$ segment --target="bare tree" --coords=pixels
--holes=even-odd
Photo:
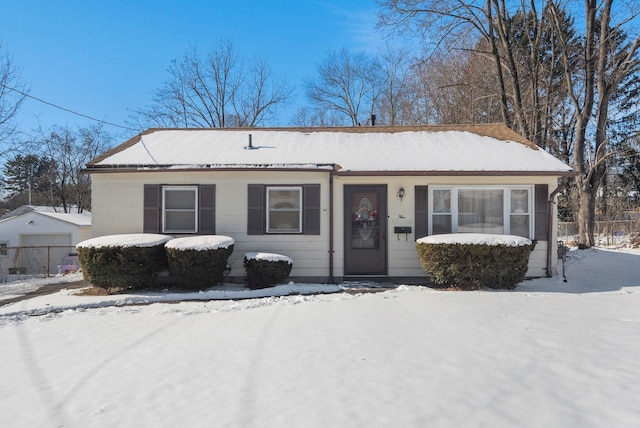
[[[411,125],[425,123],[425,117],[420,108],[420,93],[414,85],[415,79],[413,61],[408,50],[388,45],[378,57],[379,71],[379,96],[375,107],[378,123],[392,126],[399,125]]]
[[[446,53],[442,52],[436,53],[418,64],[415,68],[419,81],[419,85],[430,108],[428,115],[433,122],[450,124],[463,123],[488,123],[501,121],[500,97],[496,82],[491,59],[472,50],[454,50]]]
[[[298,108],[292,120],[292,125],[299,127],[335,127],[345,125],[341,117],[339,117],[338,113],[332,110],[316,109],[318,108],[312,109],[306,107]]]
[[[379,84],[380,68],[376,59],[364,53],[351,53],[347,48],[336,51],[329,51],[324,60],[317,65],[318,79],[305,82],[307,96],[315,110],[325,110],[337,112],[352,126],[356,126],[366,122],[370,115],[374,113],[374,106],[379,95]]]
[[[584,0],[584,10],[576,11],[576,16],[585,16],[583,36],[576,38],[573,20],[556,0],[544,1],[542,10],[538,10],[535,2],[508,3],[504,0],[385,0],[379,2],[383,7],[381,24],[397,30],[418,29],[423,35],[433,37],[437,45],[459,40],[463,32],[472,32],[485,40],[488,48],[483,53],[493,58],[496,84],[499,92],[503,121],[526,137],[569,161],[573,155],[574,170],[580,174],[576,178],[578,201],[579,245],[590,246],[594,244],[595,199],[606,170],[608,127],[612,97],[628,76],[638,72],[637,52],[640,45],[640,37],[635,33],[628,42],[622,33],[637,16],[633,4],[627,5],[624,19],[612,23],[613,0]]]
[[[378,0],[384,11],[380,14],[380,25],[400,32],[421,34],[424,40],[432,44],[432,49],[436,51],[443,47],[450,51],[468,40],[470,31],[487,41],[488,54],[494,59],[494,65],[501,103],[502,118],[506,125],[511,126],[511,118],[509,111],[508,93],[504,75],[505,71],[499,54],[498,26],[506,9],[496,9],[496,1],[492,0],[481,1],[477,0]]]
[[[91,207],[91,185],[89,175],[82,172],[86,163],[95,158],[110,147],[112,143],[112,137],[102,129],[101,125],[83,127],[73,130],[67,127],[53,127],[49,132],[40,131],[41,136],[38,140],[30,142],[30,149],[41,157],[50,160],[49,167],[42,178],[46,185],[42,187],[43,191],[39,194],[52,207],[60,207],[65,212],[80,212]]]
[[[600,233],[605,235],[606,243],[608,245],[615,243],[614,238],[620,231],[628,233],[633,231],[632,225],[633,217],[628,216],[637,210],[638,205],[629,195],[632,190],[627,184],[627,180],[623,177],[617,174],[615,169],[608,172],[609,179],[603,181],[601,196],[599,199],[599,204],[601,212],[601,221],[597,227]]]
[[[562,82],[555,45],[552,41],[554,27],[549,22],[546,2],[541,12],[537,9],[535,1],[507,4],[504,0],[379,0],[382,10],[380,17],[380,25],[398,32],[421,34],[426,42],[425,49],[443,67],[454,73],[447,86],[443,80],[438,86],[441,95],[452,97],[457,90],[469,92],[466,99],[479,109],[478,116],[465,112],[466,119],[481,122],[498,119],[494,114],[494,106],[498,106],[499,120],[503,122],[542,147],[555,146],[547,141],[555,135],[549,128],[561,115],[557,113],[557,107],[563,105],[557,94],[563,93],[557,83]],[[447,63],[453,55],[453,61],[463,61],[470,74],[452,69]],[[474,55],[456,55],[457,49]],[[423,70],[421,78],[428,79]],[[441,100],[433,98],[434,103]],[[428,58],[423,64],[430,63]]]
[[[164,82],[163,86],[155,91],[152,104],[135,112],[134,119],[139,127],[155,126],[162,127],[252,127],[257,126],[272,118],[276,109],[289,101],[292,91],[283,79],[276,79],[266,60],[260,57],[248,59],[239,56],[231,42],[221,41],[203,57],[194,46],[188,50],[180,61],[173,61],[169,69],[170,77]]]
[[[9,139],[16,132],[16,126],[15,119],[19,109],[26,96],[28,89],[22,78],[20,70],[15,64],[12,56],[3,46],[0,41],[0,144]]]
[[[238,122],[235,126],[244,127],[255,127],[262,123],[274,120],[277,109],[288,101],[292,93],[292,91],[284,79],[277,80],[265,57],[254,57],[252,61],[248,63],[248,73],[244,82],[238,89],[239,96],[233,97],[234,109],[237,113]]]
[[[612,23],[613,0],[585,0],[584,44],[582,54],[583,58],[581,70],[575,72],[569,64],[569,47],[567,41],[560,37],[565,68],[565,76],[569,89],[569,97],[574,108],[574,126],[575,130],[573,135],[574,157],[573,167],[578,174],[576,180],[579,201],[578,214],[579,233],[578,240],[579,245],[589,247],[595,244],[594,232],[596,197],[606,173],[606,160],[608,156],[608,124],[609,110],[613,95],[628,76],[640,71],[640,60],[637,53],[640,48],[640,34],[627,41],[623,28],[638,14],[631,11],[624,20]],[[588,130],[591,125],[595,117],[595,131],[593,147],[589,142]],[[558,8],[553,4],[556,25],[560,24]]]

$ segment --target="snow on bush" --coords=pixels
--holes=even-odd
[[[528,269],[529,256],[535,245],[528,239],[517,236],[488,234],[466,234],[453,234],[435,235],[421,238],[416,241],[416,249],[421,263],[426,272],[430,275],[431,280],[437,284],[452,286],[467,290],[486,288],[505,289],[512,289],[523,280]]]
[[[163,245],[172,237],[156,234],[123,234],[105,236],[90,239],[77,244],[78,255],[84,279],[96,286],[108,289],[117,289],[153,287],[155,278],[159,272],[167,268],[167,258]]]
[[[249,288],[256,289],[273,286],[286,280],[292,270],[293,260],[286,256],[278,254],[257,252],[254,252],[245,254],[244,261],[244,265],[246,272],[246,281]]]
[[[235,240],[231,237],[220,235],[200,235],[195,236],[176,238],[167,241],[164,247],[179,250],[190,250],[199,251],[221,249],[219,248],[225,249],[235,244]]]
[[[176,238],[169,241],[165,244],[171,278],[180,284],[183,288],[200,290],[215,286],[223,280],[227,267],[227,261],[233,250],[235,241],[232,237],[217,235],[202,235],[198,236]]]
[[[95,248],[112,247],[116,246],[121,247],[151,247],[164,244],[172,238],[170,236],[158,234],[138,233],[132,234],[124,234],[108,235],[89,239],[81,242],[76,245],[77,248]]]
[[[252,252],[250,253],[246,253],[245,256],[246,259],[261,260],[266,261],[270,261],[274,262],[281,261],[287,262],[289,264],[293,265],[293,260],[286,256],[278,254],[271,253],[257,252]]]
[[[472,233],[458,233],[456,234],[441,234],[424,237],[417,240],[418,243],[441,244],[466,244],[489,245],[520,246],[533,244],[530,239],[519,236],[513,235],[490,234]]]

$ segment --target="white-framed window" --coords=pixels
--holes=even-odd
[[[267,233],[302,233],[302,186],[266,186],[266,215]]]
[[[4,241],[6,242],[0,242],[0,257],[8,257],[8,242]]]
[[[429,202],[429,234],[460,233],[484,233],[517,235],[529,238],[533,236],[532,206],[534,193],[533,186],[430,186]]]
[[[196,233],[198,229],[198,186],[164,186],[162,189],[162,233]]]

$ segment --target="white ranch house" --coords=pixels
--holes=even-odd
[[[519,235],[537,241],[527,275],[533,278],[553,274],[556,261],[556,214],[555,197],[566,177],[573,174],[570,167],[501,124],[479,125],[403,127],[195,129],[149,129],[87,164],[92,180],[93,236],[147,232],[184,236],[199,234],[227,235],[235,239],[231,277],[240,280],[244,277],[243,254],[257,251],[281,254],[294,259],[291,277],[298,281],[332,282],[351,279],[376,278],[395,280],[427,279],[416,255],[415,239],[432,234],[476,232]]]

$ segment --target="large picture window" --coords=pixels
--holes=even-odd
[[[480,233],[505,234],[504,209],[504,191],[501,189],[460,189],[457,191],[458,209],[458,232],[463,233]]]
[[[297,186],[295,187],[266,187],[267,211],[267,233],[302,233],[302,187]]]
[[[428,234],[461,233],[476,233],[509,234],[521,236],[529,238],[533,236],[533,227],[531,210],[532,204],[533,190],[532,186],[504,187],[454,187],[434,186],[430,188],[429,202],[430,229]]]

